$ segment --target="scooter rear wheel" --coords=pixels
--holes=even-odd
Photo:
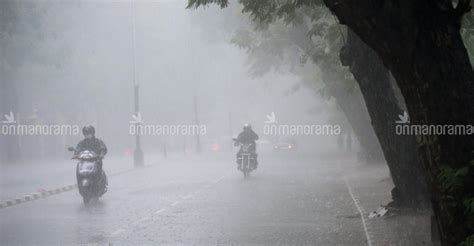
[[[84,196],[83,199],[84,204],[88,204],[91,200],[91,198],[87,196]]]
[[[243,172],[244,178],[248,178],[250,173],[250,171],[246,166],[243,170]]]

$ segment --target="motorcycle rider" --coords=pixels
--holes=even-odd
[[[240,143],[245,144],[251,144],[250,149],[250,150],[255,161],[254,166],[255,164],[254,169],[256,169],[258,165],[256,149],[256,143],[255,141],[259,139],[258,135],[253,131],[251,125],[249,124],[244,124],[243,129],[243,131],[238,135],[237,139],[236,144],[240,142]],[[237,154],[237,164],[239,164],[238,168],[240,169],[239,157],[241,152],[241,149]]]
[[[103,165],[102,160],[105,156],[107,153],[107,148],[104,142],[98,138],[95,137],[95,129],[94,127],[90,125],[85,125],[82,130],[84,137],[84,139],[79,142],[76,147],[75,150],[74,154],[77,156],[81,151],[88,150],[95,152],[98,156],[98,163],[99,173],[103,174],[105,178],[106,181],[107,179],[104,172],[102,167]]]

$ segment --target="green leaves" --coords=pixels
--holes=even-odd
[[[220,6],[222,8],[224,8],[228,6],[228,0],[188,0],[188,3],[187,8],[197,8],[201,6],[205,6],[209,4],[216,4]]]
[[[472,64],[474,64],[474,14],[471,10],[471,12],[465,15],[462,22],[461,34],[465,45],[468,52],[471,63]]]
[[[462,193],[462,189],[464,180],[469,170],[469,167],[465,167],[458,169],[454,169],[450,167],[442,167],[441,171],[438,177],[438,180],[440,183],[442,191],[446,194],[452,194],[449,196],[453,196]]]
[[[474,234],[472,235],[471,235],[468,237],[466,239],[463,243],[459,244],[462,246],[470,246],[474,245]]]
[[[439,185],[441,193],[441,197],[449,207],[449,209],[463,213],[466,218],[464,223],[466,227],[473,231],[474,229],[474,194],[466,193],[466,186],[470,185],[470,180],[474,172],[474,160],[469,162],[469,164],[460,168],[454,168],[445,166],[441,168],[438,178]],[[474,245],[474,235],[470,235],[461,245]],[[453,223],[452,219],[449,223]]]
[[[246,29],[238,29],[232,39],[231,38],[231,43],[242,49],[246,49],[248,52],[257,46],[255,34],[250,31]]]
[[[472,198],[468,198],[463,201],[463,204],[465,208],[465,212],[468,216],[469,215],[473,216],[474,214],[474,198],[470,197]]]

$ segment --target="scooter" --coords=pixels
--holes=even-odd
[[[76,171],[76,175],[78,188],[79,192],[83,198],[84,204],[88,204],[93,198],[97,199],[107,192],[108,183],[107,178],[104,171],[100,171],[99,167],[101,160],[95,152],[90,150],[83,150],[73,157],[72,159],[78,160]],[[69,147],[68,150],[71,151],[75,151],[74,147]]]

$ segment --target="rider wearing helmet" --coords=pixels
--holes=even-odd
[[[78,143],[75,149],[75,155],[76,155],[82,151],[87,150],[94,151],[98,156],[100,161],[99,162],[99,168],[102,169],[102,160],[107,153],[107,148],[104,142],[101,140],[95,137],[95,129],[92,125],[87,125],[83,127],[82,131],[85,138]]]
[[[243,132],[240,133],[237,138],[237,142],[239,142],[245,144],[251,144],[251,148],[250,149],[254,158],[255,158],[255,169],[256,169],[258,164],[257,157],[258,156],[256,152],[256,143],[255,141],[259,139],[258,135],[253,131],[251,125],[249,124],[244,124],[243,128]],[[237,154],[238,158],[240,154],[240,150]]]

